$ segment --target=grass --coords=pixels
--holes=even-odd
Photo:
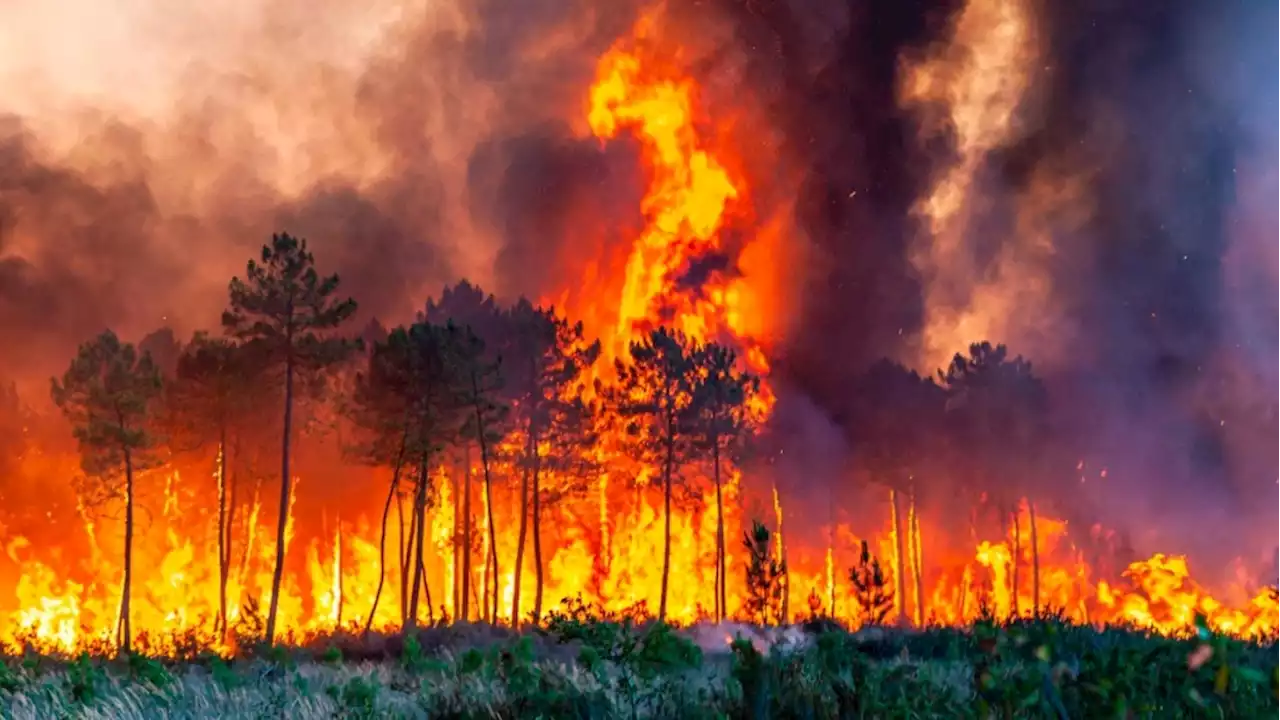
[[[1050,619],[1002,624],[982,621],[970,629],[893,630],[874,628],[851,633],[826,622],[772,634],[750,626],[705,626],[679,631],[657,623],[596,616],[580,606],[524,634],[473,624],[428,629],[410,638],[337,636],[316,639],[307,645],[224,660],[210,655],[169,658],[50,657],[32,653],[6,658],[0,669],[0,708],[11,718],[730,718],[1236,718],[1275,717],[1280,710],[1276,641],[1241,642],[1202,631],[1196,638],[1170,639],[1127,629],[1093,630]]]

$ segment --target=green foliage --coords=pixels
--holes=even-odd
[[[59,717],[119,713],[132,717],[207,717],[211,706],[222,717],[634,718],[683,717],[835,720],[839,718],[1139,718],[1274,717],[1280,710],[1276,645],[1240,642],[1202,630],[1198,637],[1180,640],[1116,629],[1101,632],[1047,617],[1001,624],[988,620],[968,630],[941,628],[923,632],[875,628],[854,633],[834,629],[814,634],[807,645],[762,651],[740,637],[724,652],[703,656],[681,632],[659,623],[637,623],[573,602],[553,615],[544,632],[553,639],[580,644],[580,668],[566,668],[528,635],[428,658],[410,637],[399,664],[372,665],[209,660],[206,670],[132,656],[126,661],[91,657],[24,659],[21,670],[5,663],[0,674],[0,702],[29,709],[28,717]],[[151,663],[170,679],[151,677]]]
[[[363,676],[354,676],[341,685],[331,685],[326,688],[326,693],[339,705],[338,718],[372,718],[379,717],[376,709],[380,688],[377,682]]]
[[[307,373],[322,370],[344,359],[358,347],[358,342],[332,334],[355,314],[356,304],[352,298],[338,298],[339,277],[335,274],[321,277],[314,267],[314,256],[309,252],[306,241],[284,234],[276,234],[262,249],[260,261],[250,260],[246,265],[246,279],[232,278],[229,287],[229,308],[223,313],[222,324],[229,335],[252,346],[264,362],[290,366],[296,372]]]
[[[617,380],[615,385],[602,388],[610,409],[615,410],[629,441],[627,449],[635,461],[663,469],[665,483],[691,455],[692,407],[696,382],[695,345],[681,332],[660,328],[630,346],[630,362],[616,361]]]
[[[153,406],[161,391],[160,375],[148,354],[139,354],[131,344],[121,342],[110,329],[81,347],[63,377],[52,381],[52,399],[71,423],[80,450],[83,471],[90,477],[105,479],[122,475],[126,469],[126,455],[134,471],[143,469],[150,462],[145,453],[156,446],[156,438],[147,425]]]
[[[870,553],[868,543],[862,540],[858,564],[850,570],[850,578],[862,621],[874,625],[882,624],[893,609],[893,593],[877,559]]]
[[[787,571],[786,563],[775,558],[770,548],[771,534],[767,527],[758,521],[753,521],[752,531],[744,531],[743,546],[748,552],[748,564],[746,570],[746,585],[747,595],[742,612],[754,622],[764,625],[768,625],[781,621],[782,607]]]
[[[700,666],[703,658],[700,648],[662,621],[650,622],[639,628],[629,617],[619,618],[603,614],[588,606],[580,598],[564,600],[564,608],[548,614],[543,632],[560,643],[579,642],[581,646],[579,661],[587,670],[598,671],[606,664],[624,668],[643,679],[651,679],[662,673],[689,670]]]
[[[96,662],[86,653],[81,655],[73,662],[68,665],[64,681],[69,694],[74,701],[80,703],[89,703],[100,697],[107,680],[105,673],[100,664]]]
[[[321,656],[321,661],[325,663],[334,665],[341,664],[343,659],[343,655],[341,649],[336,645],[330,643]]]

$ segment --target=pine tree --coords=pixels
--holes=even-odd
[[[339,279],[336,274],[321,278],[315,269],[313,255],[308,251],[306,242],[286,234],[276,234],[262,250],[260,261],[249,260],[245,279],[233,278],[229,286],[229,307],[221,320],[227,333],[260,351],[265,362],[283,371],[284,400],[281,463],[281,490],[276,542],[276,554],[265,640],[269,645],[274,642],[280,591],[285,561],[285,548],[291,483],[290,470],[290,449],[296,381],[301,379],[303,388],[313,388],[323,380],[323,370],[341,362],[359,343],[333,334],[356,312],[356,301],[337,297]]]
[[[695,386],[694,346],[681,332],[660,328],[630,346],[630,362],[616,362],[617,383],[603,390],[609,406],[615,409],[623,423],[630,453],[636,461],[647,467],[658,467],[663,490],[664,514],[664,542],[663,565],[658,618],[665,621],[671,561],[671,508],[673,484],[689,456],[692,437],[689,414]]]
[[[858,563],[850,572],[850,579],[853,585],[855,598],[861,611],[863,623],[877,625],[884,623],[885,618],[893,611],[893,591],[889,589],[888,584],[877,558],[871,555],[867,542],[863,539]]]
[[[736,460],[744,440],[752,426],[749,403],[759,388],[759,379],[737,369],[736,355],[731,349],[711,343],[697,348],[693,357],[695,385],[689,410],[689,423],[696,449],[711,460],[717,516],[715,612],[717,621],[723,621],[728,614],[726,587],[726,548],[723,495],[723,464]]]
[[[468,409],[468,418],[464,421],[463,436],[476,442],[480,451],[487,518],[489,556],[486,560],[489,596],[486,600],[488,616],[496,622],[498,615],[499,580],[500,576],[497,552],[491,466],[493,448],[503,437],[502,428],[509,410],[508,406],[499,401],[498,393],[502,388],[502,376],[500,372],[500,359],[490,359],[485,349],[485,343],[468,325],[457,332],[454,345],[461,392],[461,401]]]
[[[893,571],[900,619],[906,620],[907,578],[908,569],[914,569],[914,601],[917,621],[924,621],[923,585],[923,558],[915,556],[918,549],[910,514],[904,523],[901,500],[904,496],[913,508],[918,502],[917,489],[926,470],[924,461],[936,448],[941,430],[946,397],[945,391],[930,379],[888,360],[881,360],[862,373],[852,385],[854,405],[850,426],[854,429],[853,439],[861,466],[870,474],[872,480],[888,489],[892,525],[896,541]]]
[[[429,299],[418,321],[431,323],[442,328],[451,325],[456,328],[468,327],[483,340],[490,342],[490,350],[495,350],[503,333],[503,318],[495,298],[465,279],[444,289],[439,300]],[[473,576],[472,559],[474,546],[471,478],[470,443],[464,442],[460,465],[461,487],[459,497],[460,511],[455,513],[455,525],[453,538],[456,597],[461,619],[469,619]],[[496,360],[495,353],[488,353],[485,359]]]
[[[236,485],[234,475],[237,458],[232,458],[246,418],[258,404],[253,367],[245,349],[233,341],[197,333],[189,345],[180,353],[175,362],[176,379],[168,385],[167,412],[169,424],[177,437],[186,439],[194,451],[214,444],[216,461],[219,588],[219,608],[216,631],[225,633],[227,629],[227,592],[232,554],[232,529],[234,521]]]
[[[417,623],[420,593],[425,587],[428,610],[433,608],[425,575],[426,512],[430,496],[431,471],[438,465],[445,449],[456,442],[467,409],[461,390],[466,376],[459,365],[461,332],[452,325],[441,326],[420,322],[407,327],[396,327],[371,353],[369,371],[359,381],[357,399],[362,408],[363,426],[383,448],[376,452],[385,458],[393,451],[405,465],[416,468],[406,561],[402,565],[401,587],[409,589],[402,610],[404,628],[411,630]]]
[[[582,377],[600,355],[600,342],[586,343],[581,323],[571,324],[552,309],[537,308],[523,298],[509,312],[510,337],[506,347],[504,372],[507,378],[507,395],[514,409],[516,424],[524,430],[524,444],[516,460],[521,474],[519,493],[520,518],[514,569],[512,608],[513,625],[520,620],[523,561],[530,521],[532,525],[535,580],[534,618],[540,618],[544,577],[541,538],[541,519],[548,495],[541,486],[545,471],[560,473],[562,484],[585,481],[593,469],[589,452],[597,440],[595,405],[586,399]]]
[[[767,527],[758,521],[753,521],[752,530],[743,533],[743,545],[748,553],[748,564],[746,570],[746,581],[747,591],[743,609],[744,614],[758,624],[767,625],[783,620],[782,599],[787,571],[786,563],[775,558],[770,547],[771,534]]]
[[[133,345],[121,342],[109,329],[92,341],[82,345],[61,380],[52,379],[52,399],[72,424],[81,455],[81,464],[86,475],[97,480],[108,493],[113,495],[119,490],[114,484],[123,475],[125,502],[125,529],[122,588],[117,643],[122,652],[130,651],[132,635],[130,618],[136,474],[145,468],[152,459],[149,455],[156,445],[156,439],[148,427],[155,403],[162,389],[160,375],[148,354],[139,355]]]
[[[995,499],[1002,529],[1011,522],[1014,548],[1011,577],[1012,613],[1018,614],[1019,571],[1022,539],[1017,515],[1021,497],[1026,496],[1031,517],[1032,594],[1033,614],[1039,614],[1040,576],[1034,488],[1030,482],[1033,468],[1044,449],[1043,443],[1047,434],[1047,395],[1042,383],[1032,372],[1031,364],[1020,356],[1010,358],[1007,347],[984,342],[970,346],[968,355],[957,354],[945,372],[938,372],[939,378],[948,395],[946,406],[950,432],[958,446],[966,448],[987,468],[996,486],[983,488]]]

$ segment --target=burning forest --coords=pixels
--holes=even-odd
[[[966,625],[982,617],[1061,616],[1074,622],[1189,634],[1198,615],[1223,634],[1254,638],[1278,633],[1275,210],[1248,184],[1274,187],[1274,102],[1255,102],[1222,39],[1253,10],[1206,27],[1191,6],[1149,11],[1174,40],[1141,34],[1138,11],[1085,2],[1092,26],[1047,0],[967,0],[911,10],[892,3],[535,3],[520,11],[480,0],[427,7],[384,0],[332,27],[313,26],[311,10],[279,0],[209,34],[201,65],[126,102],[23,90],[20,62],[1,67],[17,98],[0,124],[0,368],[8,378],[0,395],[0,643],[71,652],[97,644],[168,651],[181,641],[229,652],[239,643],[460,621],[537,625],[567,600],[680,624],[726,620],[778,624],[828,617],[847,624]]]

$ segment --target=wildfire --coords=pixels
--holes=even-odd
[[[962,625],[988,610],[999,616],[1055,610],[1078,622],[1135,624],[1168,633],[1187,632],[1198,612],[1220,631],[1241,635],[1276,632],[1280,622],[1275,593],[1264,587],[1243,607],[1228,607],[1192,579],[1184,558],[1159,555],[1130,565],[1119,577],[1099,577],[1062,520],[1040,515],[1033,541],[1031,506],[1023,503],[1007,536],[976,539],[962,550],[940,521],[908,498],[888,497],[879,522],[861,537],[846,523],[829,522],[826,548],[798,548],[793,524],[783,537],[784,498],[772,487],[773,552],[788,565],[784,605],[791,620],[804,605],[856,624],[862,617],[847,580],[864,538],[882,563],[893,595],[892,618]],[[746,216],[749,179],[731,175],[723,148],[708,140],[696,81],[671,58],[654,58],[628,40],[604,55],[587,98],[588,127],[602,141],[628,133],[639,141],[649,184],[641,206],[646,223],[634,239],[622,278],[609,278],[586,297],[611,309],[603,314],[569,304],[569,316],[617,319],[586,328],[603,340],[605,368],[644,332],[665,323],[699,339],[732,343],[744,365],[767,380],[753,409],[762,418],[773,410],[766,346],[755,336],[742,280],[712,273],[701,283],[685,282],[698,263],[726,252],[725,229]],[[563,496],[544,510],[543,534],[531,547],[519,588],[527,610],[541,596],[543,612],[577,594],[610,610],[657,606],[663,540],[662,503],[646,485],[623,482],[627,472],[611,467],[591,492]],[[378,509],[342,507],[323,524],[300,514],[294,502],[309,486],[295,481],[287,536],[294,560],[282,588],[279,625],[295,637],[343,628],[397,626],[404,595],[408,509],[397,499],[387,543],[385,588],[380,582]],[[136,543],[134,627],[161,651],[183,633],[195,634],[207,645],[228,650],[231,640],[211,631],[219,608],[219,571],[211,496],[226,478],[207,483],[207,467],[184,474],[166,467],[143,479],[165,489]],[[495,483],[490,509],[470,459],[439,468],[432,490],[425,595],[429,615],[511,621],[519,505],[514,483]],[[117,622],[120,578],[115,521],[84,517],[82,525],[62,532],[69,548],[87,547],[82,563],[36,548],[22,536],[4,539],[16,581],[11,595],[0,596],[0,641],[69,651],[111,638]],[[703,476],[689,480],[700,493],[674,508],[669,619],[686,624],[710,616],[716,575],[716,514]],[[273,538],[256,488],[236,511],[230,534],[227,620],[233,628],[259,629],[270,598]],[[736,613],[744,601],[743,480],[735,467],[724,487],[728,611]],[[929,210],[945,236],[955,211],[941,206],[973,172],[968,154],[985,152],[969,124],[963,124],[963,165],[943,182]],[[1007,95],[970,86],[959,104],[975,113],[995,113],[997,124],[1007,124],[1009,108],[994,101]],[[460,546],[459,526],[471,514],[474,546]],[[562,478],[547,477],[548,497],[557,496]],[[930,95],[927,73],[918,76],[918,95]],[[518,477],[515,469],[498,466],[496,477]],[[491,553],[487,521],[491,509],[495,539]],[[67,463],[56,470],[69,477],[74,471]],[[887,506],[906,503],[901,515]]]

